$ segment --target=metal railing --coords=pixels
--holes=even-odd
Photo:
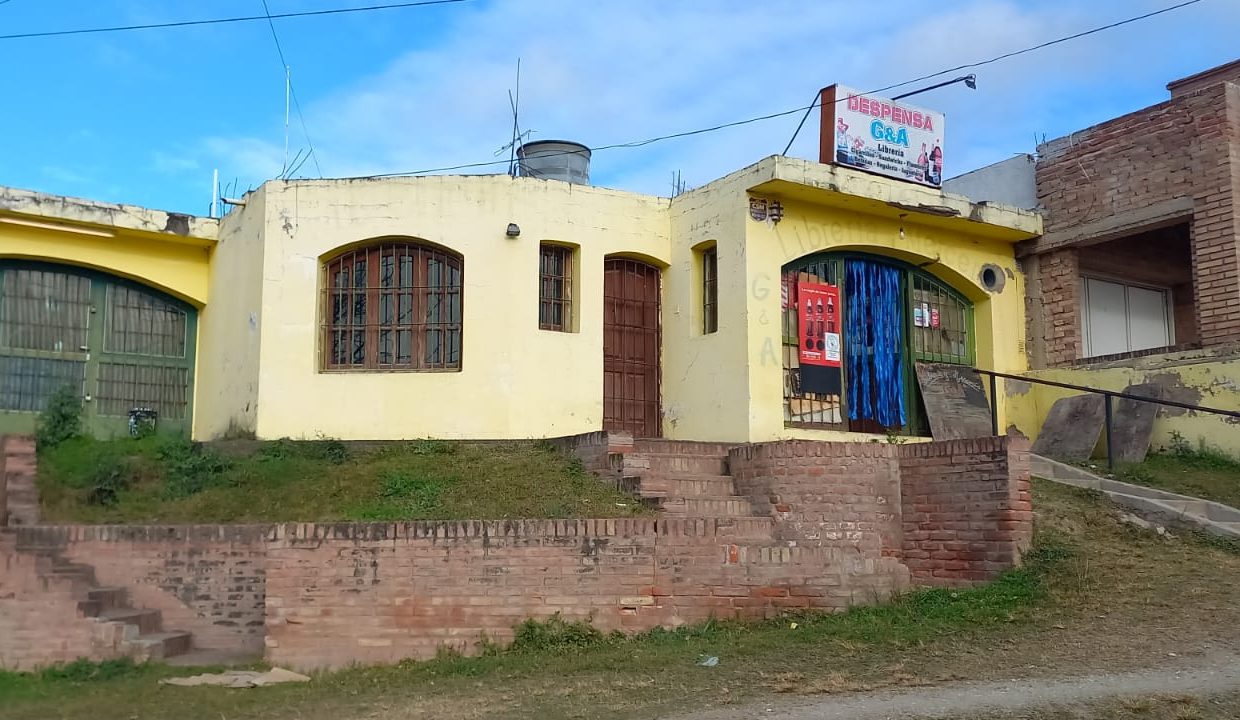
[[[978,368],[977,373],[989,376],[990,406],[993,435],[999,435],[997,379],[1001,378],[1102,395],[1104,396],[1104,423],[1107,453],[1107,467],[1114,470],[1113,417],[1113,399],[1117,398],[1143,402],[1240,419],[1240,411],[1226,410],[1159,398],[1135,395],[1128,393],[1035,378],[1026,376],[1002,373]]]

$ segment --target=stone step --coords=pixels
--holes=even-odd
[[[162,628],[160,612],[156,610],[125,608],[113,608],[102,611],[96,616],[98,620],[136,626],[140,635],[160,632]]]
[[[642,456],[643,463],[636,466],[650,470],[653,474],[672,475],[686,474],[691,475],[728,475],[728,469],[726,456],[708,455],[658,454],[653,453]]]
[[[690,498],[679,497],[666,497],[659,503],[659,508],[667,515],[673,517],[753,517],[753,509],[750,501],[739,499]]]
[[[189,653],[192,648],[192,637],[190,633],[181,631],[144,633],[129,643],[136,660],[143,661],[157,661],[172,657]]]
[[[651,453],[658,454],[693,455],[705,455],[726,457],[730,448],[735,447],[736,444],[669,440],[657,439],[636,439],[634,443],[634,452],[641,454]]]
[[[114,609],[127,608],[128,593],[123,587],[96,587],[91,589],[87,593],[87,600],[90,602],[99,603],[101,611]]]
[[[696,497],[726,499],[735,498],[736,494],[732,476],[725,475],[680,475],[669,477],[652,474],[642,476],[635,491],[642,495],[660,495],[672,497]]]
[[[56,563],[51,568],[51,573],[56,576],[63,577],[75,577],[87,579],[93,579],[94,575],[94,568],[90,565],[70,563]]]

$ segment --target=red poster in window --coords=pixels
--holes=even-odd
[[[812,365],[841,368],[841,346],[840,295],[838,286],[820,283],[797,282],[797,304],[800,348],[799,353],[801,365]]]

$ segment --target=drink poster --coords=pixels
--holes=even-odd
[[[841,367],[841,333],[840,294],[838,285],[800,281],[797,285],[797,294],[799,337],[799,356],[801,366]]]

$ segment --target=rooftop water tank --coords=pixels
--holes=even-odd
[[[535,178],[557,180],[580,184],[589,184],[589,168],[591,152],[585,145],[569,141],[543,140],[524,144],[518,149],[519,171],[521,176]]]

